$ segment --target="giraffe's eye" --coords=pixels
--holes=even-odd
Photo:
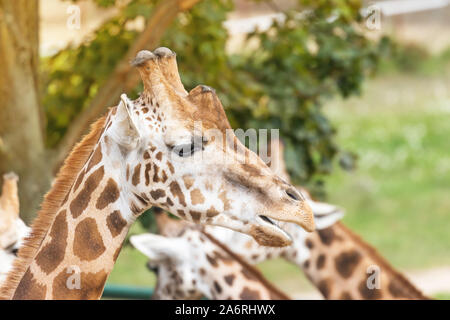
[[[175,152],[178,156],[183,157],[188,157],[194,154],[195,152],[203,149],[203,147],[201,143],[191,142],[193,143],[176,146],[173,148],[173,152]]]

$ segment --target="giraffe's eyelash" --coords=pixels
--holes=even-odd
[[[195,136],[197,137],[193,137],[189,143],[185,143],[174,145],[168,145],[166,146],[170,149],[168,150],[174,151],[175,149],[186,148],[186,147],[195,145],[196,146],[201,146],[203,150],[203,148],[209,141],[206,137],[202,136]]]
[[[188,157],[192,155],[196,152],[204,149],[202,144],[192,142],[189,144],[185,144],[176,146],[171,150],[174,152],[179,156],[182,157]]]

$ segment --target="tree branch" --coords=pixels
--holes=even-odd
[[[132,69],[129,62],[135,57],[138,51],[156,47],[167,29],[179,13],[190,9],[201,0],[163,0],[155,7],[152,15],[149,19],[146,27],[117,66],[107,81],[102,86],[88,107],[76,118],[59,144],[56,153],[53,164],[54,172],[58,169],[69,152],[80,137],[86,130],[89,124],[97,118],[109,107],[117,104],[121,93],[131,90],[139,83],[140,79],[138,72]]]

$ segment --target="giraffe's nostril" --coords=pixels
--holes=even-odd
[[[289,188],[285,190],[286,194],[292,199],[296,201],[300,201],[302,198],[298,191],[292,188]]]

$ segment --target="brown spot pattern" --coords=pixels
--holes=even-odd
[[[74,186],[73,191],[74,193],[77,190],[83,179],[85,175],[86,171],[87,170],[82,170],[79,175],[76,181]]]
[[[169,162],[167,162],[167,165],[169,169],[172,174],[175,172],[173,165]]]
[[[193,221],[196,222],[200,221],[201,216],[201,212],[195,211],[191,211],[193,210],[189,211],[190,214]]]
[[[352,274],[359,263],[361,261],[362,257],[360,253],[356,251],[345,251],[335,258],[335,264],[336,268],[340,275],[344,278],[349,278]]]
[[[199,189],[195,189],[190,192],[192,205],[195,205],[204,203],[205,199],[200,190]]]
[[[60,300],[94,300],[100,298],[107,278],[107,273],[103,271],[96,273],[80,273],[80,289],[74,289],[68,288],[67,283],[69,277],[74,275],[74,273],[68,273],[66,269],[65,269],[55,277],[53,284],[53,294],[52,298]]]
[[[212,205],[207,211],[206,213],[207,217],[213,217],[219,214],[219,213]]]
[[[112,236],[115,237],[121,233],[123,229],[127,224],[127,222],[122,216],[120,212],[121,211],[115,210],[107,217],[107,226],[110,231]]]
[[[92,218],[86,218],[78,224],[75,230],[74,242],[73,247],[74,254],[82,260],[87,261],[91,261],[98,258],[102,254],[105,252],[106,248],[104,245],[101,235],[99,232],[96,221]]]
[[[214,281],[213,283],[215,291],[219,294],[222,292],[222,288],[217,281]]]
[[[88,172],[96,165],[101,161],[102,157],[101,145],[99,144],[98,144],[92,156],[86,169],[86,172]]]
[[[343,292],[342,292],[339,298],[341,300],[352,300],[352,297],[349,292],[345,291]]]
[[[19,284],[14,293],[13,298],[15,300],[41,300],[45,299],[46,290],[46,286],[42,284],[42,285],[38,283],[31,273],[30,269],[28,269],[22,278]]]
[[[150,193],[151,197],[156,201],[157,200],[160,198],[165,196],[166,195],[165,191],[161,189],[156,189],[158,190],[152,191]]]
[[[397,298],[404,297],[408,297],[408,295],[404,293],[402,286],[394,279],[389,283],[388,288],[389,292],[391,293],[393,297]]]
[[[363,299],[372,300],[379,299],[381,298],[381,294],[379,289],[373,288],[375,289],[370,289],[368,288],[366,280],[363,280],[358,287],[358,289]]]
[[[211,257],[210,255],[206,254],[206,257],[208,261],[213,267],[217,267],[218,265],[218,264],[215,258]]]
[[[181,189],[179,185],[176,181],[174,181],[170,183],[170,190],[174,197],[178,198],[179,202],[181,205],[186,206],[185,197],[181,190]]]
[[[145,177],[145,184],[148,186],[150,183],[150,176],[151,164],[149,163],[147,163],[145,167],[144,175]]]
[[[63,261],[67,244],[68,228],[66,217],[66,210],[62,210],[56,217],[53,223],[50,233],[51,241],[44,246],[39,252],[36,257],[36,262],[43,272],[47,274],[51,273],[59,264]]]
[[[70,210],[73,217],[76,218],[81,215],[88,205],[90,201],[91,195],[97,187],[104,175],[104,168],[105,167],[101,166],[88,177],[85,182],[83,189],[79,193],[75,199],[71,202],[70,206]]]
[[[186,216],[184,210],[179,210],[181,209],[177,210],[178,215],[182,218],[185,218]]]
[[[118,199],[120,194],[119,189],[117,184],[113,179],[109,178],[107,184],[97,200],[96,204],[96,208],[100,210],[106,208],[109,204],[114,203]]]
[[[159,172],[159,167],[155,165],[154,166],[154,170],[153,181],[155,182],[159,182],[160,178],[159,180],[158,170]]]
[[[318,283],[317,287],[321,293],[325,298],[329,298],[330,292],[331,290],[330,285],[330,281],[327,279],[323,280],[322,280]]]
[[[243,300],[260,300],[260,295],[258,291],[249,289],[248,287],[244,287],[244,288],[239,297]]]
[[[188,175],[184,175],[183,178],[184,184],[187,190],[191,188],[194,182],[194,178],[192,176]]]
[[[320,254],[317,259],[316,264],[316,268],[319,270],[323,268],[325,264],[326,258],[327,257],[323,254]]]
[[[318,230],[318,234],[320,239],[322,243],[328,246],[333,242],[335,236],[334,231],[331,226],[329,228]]]
[[[228,274],[230,275],[226,275],[224,278],[225,282],[229,285],[231,286],[232,285],[235,278],[235,275],[233,274]]]
[[[135,186],[139,184],[140,182],[140,174],[141,164],[139,163],[134,169],[133,175],[132,178],[132,184]]]

